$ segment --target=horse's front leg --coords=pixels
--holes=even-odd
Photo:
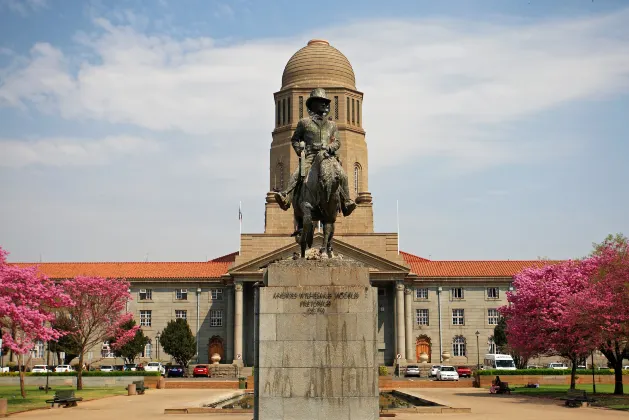
[[[333,258],[333,239],[335,228],[335,223],[333,222],[329,222],[324,226],[328,227],[328,232],[326,236],[325,234],[326,246],[326,251],[329,258]]]

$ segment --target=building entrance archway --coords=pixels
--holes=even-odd
[[[416,340],[416,361],[420,362],[420,355],[425,352],[428,356],[427,363],[431,363],[431,338],[425,335],[419,335]]]
[[[208,360],[211,364],[211,358],[213,354],[217,353],[221,356],[221,361],[225,362],[224,341],[220,336],[213,336],[209,339],[208,346]]]

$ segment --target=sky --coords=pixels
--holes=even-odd
[[[229,0],[80,1],[76,0],[0,0],[0,245],[10,252],[10,261],[204,261],[239,249],[238,206],[242,202],[244,233],[263,233],[274,103],[272,94],[280,89],[282,70],[292,54],[313,38],[324,38],[346,55],[355,70],[358,89],[364,93],[363,120],[369,152],[369,185],[374,201],[376,232],[396,232],[396,205],[399,201],[400,249],[434,260],[572,258],[584,256],[609,233],[629,232],[629,1],[579,0],[320,1],[316,2]]]

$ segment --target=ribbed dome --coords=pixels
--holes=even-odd
[[[343,87],[351,89],[356,89],[354,72],[350,63],[346,57],[334,47],[330,46],[329,42],[324,40],[315,39],[309,41],[307,45],[295,53],[290,59],[285,67],[282,77],[282,90],[290,88],[301,87],[311,88],[320,87]]]

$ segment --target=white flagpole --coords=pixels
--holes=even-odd
[[[400,253],[400,229],[399,210],[399,200],[396,200],[396,210],[397,228],[398,236],[397,240],[398,246],[398,256]]]

